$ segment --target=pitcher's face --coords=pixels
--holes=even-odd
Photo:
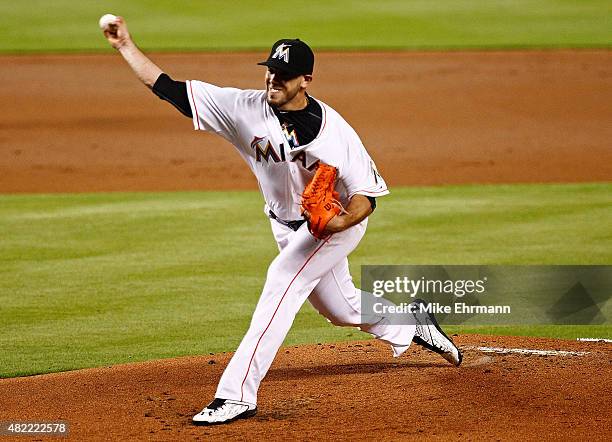
[[[291,108],[305,100],[305,91],[312,78],[310,75],[300,75],[296,76],[292,74],[288,74],[277,69],[269,67],[266,72],[265,76],[266,88],[266,97],[268,104],[277,108],[285,110],[297,110]]]

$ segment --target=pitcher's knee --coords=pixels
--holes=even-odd
[[[360,315],[357,313],[348,313],[348,312],[340,314],[332,314],[320,312],[319,313],[326,317],[329,322],[336,326],[358,326],[361,324]]]

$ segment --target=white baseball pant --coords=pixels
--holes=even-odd
[[[258,388],[288,332],[298,311],[306,299],[333,324],[337,325],[358,327],[362,330],[391,345],[395,356],[399,356],[409,347],[415,332],[415,325],[391,325],[384,315],[374,315],[362,319],[361,311],[361,296],[374,296],[356,288],[350,275],[347,256],[355,249],[366,231],[367,220],[342,232],[334,234],[326,240],[318,240],[311,235],[305,223],[296,232],[272,219],[272,230],[279,247],[280,252],[268,268],[267,278],[248,330],[221,377],[215,397],[236,400],[256,404]],[[377,302],[386,302],[382,297]]]

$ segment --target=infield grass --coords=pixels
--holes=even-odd
[[[96,25],[100,16],[109,12],[124,16],[128,21],[133,37],[144,49],[165,51],[266,49],[279,38],[300,37],[319,49],[414,49],[572,47],[612,47],[612,3],[604,0],[409,0],[348,0],[296,2],[273,0],[262,2],[252,0],[232,1],[115,0],[99,1],[46,0],[0,1],[0,52],[74,52],[111,51]]]
[[[0,195],[0,376],[7,377],[149,359],[234,350],[247,327],[265,277],[266,268],[277,252],[258,192],[179,192],[175,193],[125,193],[53,195]],[[360,264],[612,264],[612,184],[581,184],[577,185],[527,185],[434,187],[393,189],[392,195],[380,199],[364,240],[351,258],[352,272],[358,281]],[[285,344],[306,343],[366,338],[360,331],[331,326],[307,304],[300,313]],[[612,337],[612,326],[606,324],[597,326],[470,327],[452,327],[449,331],[538,335],[568,338],[585,337]]]

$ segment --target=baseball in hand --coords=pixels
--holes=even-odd
[[[112,14],[106,14],[101,17],[99,21],[99,25],[102,30],[106,30],[110,25],[114,23],[117,18],[118,17]]]

